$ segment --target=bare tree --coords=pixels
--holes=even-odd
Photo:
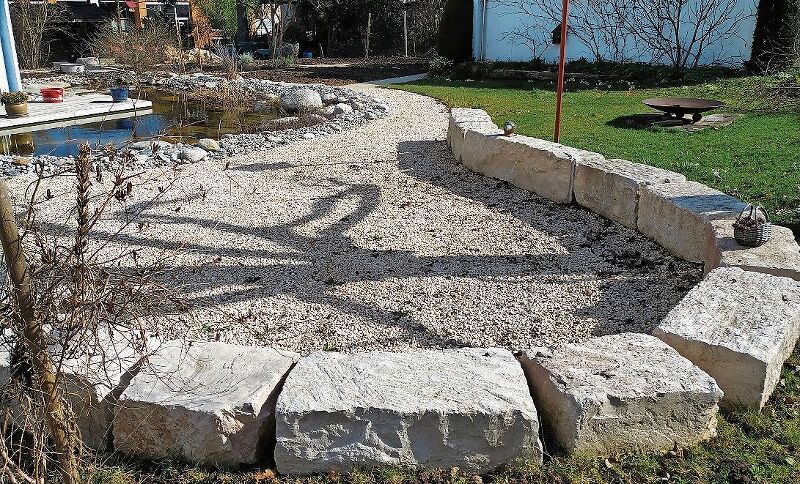
[[[752,16],[754,9],[741,6],[754,0],[646,0],[581,0],[572,2],[570,9],[569,34],[590,52],[595,61],[608,60],[623,62],[642,55],[649,55],[651,62],[665,62],[677,68],[696,67],[703,59],[709,44],[723,44],[738,35],[743,22]],[[561,23],[561,0],[498,0],[498,5],[505,7],[505,14],[521,18],[521,24],[505,34],[506,38],[513,41],[522,41],[532,48],[534,55],[546,45],[551,31]]]
[[[64,5],[46,2],[37,2],[30,0],[17,0],[10,5],[12,22],[20,66],[26,69],[35,69],[41,67],[47,56],[48,49],[45,49],[47,38],[59,31],[58,25],[66,19]]]
[[[122,173],[132,162],[132,155],[103,147],[103,154],[119,160],[122,167],[108,179],[99,168],[93,169],[88,145],[83,145],[73,170],[47,176],[41,174],[25,193],[26,208],[18,218],[5,184],[0,180],[0,234],[11,283],[11,296],[1,307],[0,349],[11,352],[11,370],[0,394],[0,482],[43,483],[51,479],[46,463],[55,459],[62,482],[68,484],[80,482],[82,447],[76,416],[70,409],[71,393],[67,370],[74,371],[85,355],[100,356],[101,368],[96,368],[102,381],[105,361],[121,357],[108,351],[114,347],[102,345],[113,330],[138,335],[144,333],[143,318],[153,305],[166,300],[160,286],[152,282],[160,264],[139,265],[135,249],[113,244],[114,240],[129,227],[135,226],[139,214],[152,205],[144,203],[129,211],[124,204],[135,188],[136,174],[126,176]],[[61,192],[61,196],[74,196],[75,206],[65,227],[44,229],[37,220],[37,206],[56,197],[43,184],[57,177],[74,178],[75,192]],[[124,212],[117,230],[92,236],[108,209],[119,203]],[[132,344],[125,348],[145,354],[143,347]]]
[[[625,26],[621,19],[616,16],[621,4],[636,0],[583,0],[570,3],[569,34],[590,51],[595,61],[612,60],[621,62],[625,60],[626,43]],[[562,16],[562,2],[558,0],[498,0],[497,4],[505,8],[503,15],[519,18],[518,25],[502,35],[509,41],[523,43],[530,48],[534,58],[539,58],[541,53],[551,41],[551,33],[560,25]]]
[[[714,44],[720,45],[732,40],[738,35],[742,23],[752,16],[755,10],[743,4],[753,4],[752,0],[635,0],[617,7],[617,15],[626,24],[626,30],[651,56],[654,62],[667,62],[675,68],[684,69],[698,66],[702,60],[715,63],[720,58],[704,59],[708,46]]]

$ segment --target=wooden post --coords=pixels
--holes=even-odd
[[[405,0],[403,0],[403,19],[404,41],[404,56],[408,58],[408,29],[407,18],[408,6]]]
[[[555,143],[560,143],[561,122],[563,102],[563,96],[565,77],[566,50],[568,25],[569,0],[563,0],[560,48],[559,68],[558,72],[557,95],[555,120],[554,139]]]
[[[33,286],[22,243],[19,234],[12,202],[5,182],[0,178],[0,238],[13,293],[19,313],[18,317],[22,326],[22,341],[31,360],[31,364],[40,388],[46,423],[56,451],[62,482],[66,484],[78,484],[80,481],[74,436],[69,429],[66,410],[57,381],[57,375],[54,364],[48,351],[48,338],[35,307]]]
[[[369,59],[370,44],[371,22],[371,11],[368,15],[365,44],[365,59]]]
[[[147,16],[147,6],[145,0],[136,0],[136,8],[133,13],[134,19],[134,25],[138,28],[143,28],[144,24],[144,20]]]

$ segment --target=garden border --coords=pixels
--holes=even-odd
[[[112,362],[89,357],[66,363],[69,394],[86,441],[98,447],[116,448],[127,454],[155,458],[177,457],[216,466],[275,462],[279,472],[300,474],[384,465],[455,466],[483,473],[519,459],[542,460],[542,439],[566,450],[608,454],[641,450],[658,451],[702,441],[715,435],[718,407],[761,409],[778,383],[780,369],[800,337],[800,248],[783,228],[776,228],[777,236],[760,248],[748,249],[733,243],[729,227],[744,203],[676,173],[524,136],[505,136],[482,109],[452,109],[446,140],[456,159],[473,171],[504,180],[559,203],[575,203],[645,234],[680,258],[704,263],[707,275],[663,320],[652,335],[625,333],[547,349],[528,349],[515,356],[502,349],[418,350],[403,353],[407,358],[393,358],[384,353],[335,354],[318,352],[306,357],[273,349],[203,342],[175,349],[175,342],[166,342],[168,357],[159,356],[157,343],[152,357]],[[186,392],[153,380],[161,372],[195,390]],[[0,355],[0,381],[8,378],[8,354]],[[112,381],[98,382],[97,373]]]

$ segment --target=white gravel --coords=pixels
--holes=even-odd
[[[150,170],[137,184],[127,210],[167,189],[158,204],[144,211],[142,222],[124,230],[116,246],[140,247],[138,262],[166,256],[170,267],[163,281],[188,299],[190,310],[152,316],[162,335],[269,345],[306,352],[319,349],[355,350],[385,348],[461,346],[502,346],[515,349],[626,331],[650,331],[701,277],[701,267],[677,260],[639,234],[579,208],[559,206],[501,182],[474,174],[454,162],[444,143],[448,115],[444,107],[427,97],[369,86],[354,87],[387,102],[391,114],[364,127],[222,161],[212,160],[179,167],[179,172]],[[73,196],[57,197],[40,204],[38,220],[62,224]],[[108,233],[120,226],[120,206],[99,226]],[[50,182],[52,193],[69,193],[70,179]],[[18,197],[31,175],[27,174],[11,180]]]

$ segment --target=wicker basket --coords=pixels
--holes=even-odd
[[[771,234],[771,223],[767,214],[763,207],[757,206],[749,205],[740,212],[734,225],[734,239],[741,245],[748,247],[758,247],[769,241]],[[744,222],[748,219],[753,220],[758,220],[759,212],[763,214],[764,221],[755,223],[755,226],[746,226]],[[747,216],[744,215],[747,211]]]

